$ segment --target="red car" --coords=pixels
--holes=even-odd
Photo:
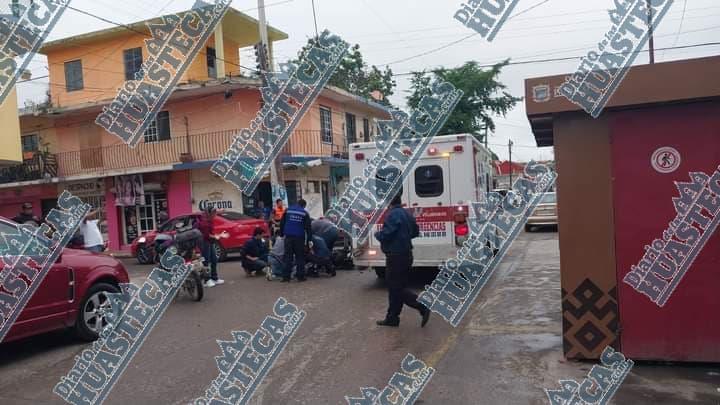
[[[72,328],[81,339],[89,341],[96,340],[101,329],[108,324],[102,312],[110,306],[107,294],[120,292],[119,283],[129,283],[129,276],[122,263],[110,256],[79,250],[65,248],[51,268],[11,328],[3,341],[6,342],[59,329]],[[0,233],[16,233],[16,224],[0,216]]]
[[[270,234],[268,226],[264,220],[255,218],[232,211],[218,211],[214,218],[214,232],[218,234],[225,231],[229,234],[228,238],[220,239],[218,243],[213,243],[218,261],[224,261],[229,253],[239,252],[246,241],[252,238],[253,232],[256,227],[261,227],[267,239]],[[147,232],[133,241],[131,245],[131,252],[140,264],[149,264],[157,261],[154,243],[156,237],[159,233],[168,234],[174,234],[178,221],[183,226],[187,226],[198,220],[202,214],[197,212],[191,214],[174,217],[162,224],[158,230]]]

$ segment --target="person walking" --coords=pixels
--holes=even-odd
[[[87,214],[80,226],[80,232],[83,238],[84,249],[92,252],[99,253],[103,252],[105,249],[103,238],[98,225],[99,221],[97,218],[98,210],[93,210]]]
[[[262,237],[264,232],[261,227],[256,227],[253,233],[253,237],[246,242],[243,247],[243,252],[242,265],[247,275],[250,276],[254,273],[258,275],[264,270],[269,273],[268,264],[268,251]]]
[[[309,214],[305,209],[307,204],[305,200],[300,199],[297,204],[290,206],[284,214],[280,222],[279,235],[285,238],[285,253],[284,257],[285,267],[282,282],[289,282],[291,279],[291,265],[295,262],[297,279],[300,283],[306,281],[304,265],[305,259],[305,248],[309,249],[309,243],[312,239],[311,223]]]
[[[224,280],[218,278],[217,265],[218,262],[214,243],[219,243],[219,239],[224,235],[214,233],[214,218],[216,214],[216,209],[213,207],[208,207],[200,217],[197,226],[203,236],[202,251],[205,266],[210,266],[210,279],[204,285],[209,288],[219,285],[224,284]]]
[[[390,211],[384,221],[382,229],[374,234],[375,238],[381,243],[381,249],[386,257],[386,281],[388,288],[388,295],[389,304],[385,319],[377,321],[377,325],[395,327],[399,326],[399,317],[404,304],[419,311],[422,319],[421,327],[425,326],[429,320],[430,310],[417,301],[417,295],[407,288],[410,270],[413,262],[412,247],[412,239],[419,236],[419,229],[414,217],[402,207],[401,197],[399,193],[392,199]]]

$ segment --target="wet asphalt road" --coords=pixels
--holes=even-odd
[[[543,388],[555,388],[559,379],[584,377],[593,363],[566,362],[562,357],[559,258],[556,232],[522,233],[459,327],[455,329],[434,313],[426,329],[419,328],[420,316],[408,307],[403,311],[400,328],[382,328],[374,325],[385,313],[387,298],[383,284],[370,272],[339,271],[336,278],[311,279],[305,284],[270,282],[260,277],[247,278],[236,260],[220,264],[220,272],[227,284],[206,290],[205,300],[197,304],[186,299],[174,301],[115,386],[106,403],[113,404],[185,404],[201,394],[218,372],[214,359],[220,352],[215,339],[229,339],[231,329],[255,332],[280,295],[305,310],[308,315],[251,400],[251,404],[343,404],[345,395],[359,396],[361,387],[384,387],[407,353],[413,353],[437,370],[417,402],[422,404],[548,404]],[[63,403],[50,390],[73,365],[75,356],[86,346],[65,333],[53,333],[0,346],[0,404],[30,404]],[[692,404],[720,404],[720,368],[705,366],[637,365],[616,395],[615,403]],[[140,283],[152,268],[125,259],[134,282]],[[413,279],[417,291],[433,276],[422,272]]]

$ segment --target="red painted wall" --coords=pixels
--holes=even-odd
[[[190,214],[192,211],[192,204],[190,170],[184,170],[182,171],[175,171],[171,172],[168,181],[168,213],[171,218],[176,216]]]
[[[20,213],[22,204],[26,202],[32,203],[34,214],[42,218],[42,208],[41,199],[58,199],[57,187],[56,183],[48,185],[39,185],[25,186],[19,189],[0,189],[0,216],[11,218]]]
[[[676,215],[673,199],[679,194],[674,181],[690,182],[689,172],[703,172],[711,176],[720,164],[720,103],[698,103],[698,104],[629,111],[615,114],[611,125],[613,189],[617,267],[621,329],[620,333],[622,352],[631,359],[656,359],[686,361],[720,361],[720,322],[717,322],[720,311],[720,231],[716,230],[664,306],[660,307],[644,295],[622,281],[633,265],[637,265],[645,253],[644,246],[661,237]],[[659,147],[674,147],[680,154],[681,162],[676,171],[664,174],[657,171],[651,164],[651,156]]]
[[[112,251],[119,251],[120,249],[121,234],[119,213],[117,208],[115,205],[115,195],[112,191],[114,187],[114,179],[108,176],[105,180],[105,211],[108,229],[109,244],[108,248]]]

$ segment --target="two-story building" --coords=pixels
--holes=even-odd
[[[48,58],[51,99],[48,108],[20,114],[22,144],[38,145],[34,153],[53,163],[32,178],[24,177],[0,182],[0,215],[14,216],[24,201],[31,201],[45,213],[54,205],[59,193],[67,189],[99,209],[103,218],[102,228],[112,250],[124,250],[135,237],[158,226],[161,218],[189,213],[208,203],[242,212],[254,207],[260,199],[267,205],[272,204],[269,182],[262,182],[253,196],[245,196],[233,186],[210,172],[210,166],[230,145],[234,135],[254,118],[261,104],[259,79],[239,75],[241,65],[255,65],[254,61],[241,61],[239,50],[259,42],[257,20],[231,8],[183,76],[172,95],[136,147],[131,148],[93,122],[96,117],[112,100],[123,82],[134,77],[148,53],[144,40],[150,36],[146,21],[48,42],[39,51]],[[282,153],[285,183],[290,201],[302,197],[309,201],[311,211],[317,216],[328,209],[334,196],[341,192],[347,177],[347,148],[349,143],[371,138],[376,118],[387,119],[389,115],[383,106],[336,88],[326,87],[299,124]],[[144,198],[131,206],[116,199],[116,176],[141,175]],[[286,39],[287,34],[268,26],[270,42]]]

